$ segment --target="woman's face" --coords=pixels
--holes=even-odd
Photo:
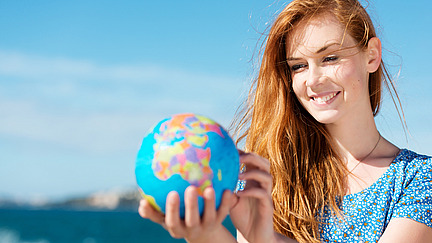
[[[368,78],[369,74],[367,66],[368,60],[368,55],[357,47],[357,43],[350,35],[346,33],[344,27],[332,16],[322,16],[314,19],[305,24],[299,26],[288,38],[287,47],[287,61],[291,71],[292,79],[292,87],[297,98],[303,106],[318,122],[326,124],[334,124],[363,115],[365,111],[371,111],[368,87]]]

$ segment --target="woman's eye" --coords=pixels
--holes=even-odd
[[[308,65],[302,64],[296,64],[291,66],[291,70],[295,72],[295,71],[299,71],[301,69],[306,67]]]
[[[327,56],[329,57],[325,57],[323,60],[323,62],[330,62],[338,60],[338,57],[336,56]]]

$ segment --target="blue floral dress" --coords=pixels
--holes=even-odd
[[[432,227],[432,158],[428,156],[420,155],[404,148],[398,155],[383,175],[371,186],[357,193],[344,196],[341,207],[343,217],[336,217],[326,208],[319,227],[320,239],[323,242],[377,242],[385,230],[391,219],[398,218],[408,218]]]

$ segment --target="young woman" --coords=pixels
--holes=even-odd
[[[432,159],[405,149],[400,149],[381,136],[375,125],[374,118],[380,107],[382,86],[393,87],[381,58],[381,42],[376,36],[372,22],[365,10],[357,0],[294,0],[281,12],[271,28],[266,44],[258,77],[251,89],[248,106],[238,124],[238,131],[245,131],[240,138],[246,138],[246,153],[241,152],[241,161],[247,169],[240,177],[247,185],[234,195],[226,191],[219,211],[214,210],[214,194],[210,188],[205,191],[205,213],[201,219],[197,213],[197,190],[191,186],[185,193],[186,217],[183,222],[178,215],[178,195],[171,193],[167,200],[167,212],[165,216],[158,214],[143,199],[139,209],[141,215],[165,226],[174,237],[184,238],[190,242],[236,242],[221,224],[228,212],[238,231],[237,241],[245,242],[432,242]]]

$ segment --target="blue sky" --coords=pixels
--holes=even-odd
[[[118,187],[131,187],[135,185],[134,168],[135,158],[142,138],[148,128],[161,119],[176,113],[193,112],[209,116],[225,126],[229,124],[247,91],[248,84],[254,71],[253,64],[250,60],[261,35],[285,1],[242,0],[204,1],[87,1],[79,0],[71,2],[61,1],[1,0],[0,5],[0,183],[0,196],[23,198],[31,200],[55,199]],[[432,154],[431,103],[428,97],[432,86],[429,63],[432,56],[430,41],[432,37],[432,3],[425,0],[405,1],[375,0],[370,2],[369,11],[375,21],[385,49],[384,56],[389,62],[392,73],[396,75],[400,69],[397,87],[403,104],[410,133],[407,143],[399,120],[389,97],[385,95],[384,108],[376,120],[383,135],[401,147],[408,147],[422,153]]]

